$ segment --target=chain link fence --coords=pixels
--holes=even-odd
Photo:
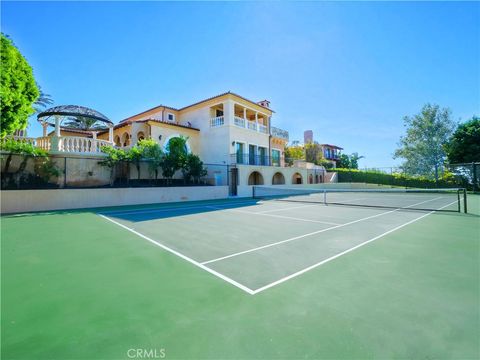
[[[160,167],[147,160],[136,162],[119,162],[111,167],[105,165],[102,157],[84,157],[53,155],[47,157],[15,154],[0,153],[1,171],[1,190],[28,189],[84,188],[119,187],[170,186],[229,186],[229,166],[222,164],[204,164],[205,174],[200,177],[187,179],[182,171],[178,171],[170,178],[164,177]]]

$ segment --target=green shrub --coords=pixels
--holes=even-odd
[[[380,172],[337,168],[333,170],[338,173],[338,182],[353,182],[366,183],[399,187],[433,188],[460,186],[453,176],[446,172],[443,177],[436,182],[423,176],[414,177],[399,173],[388,174]]]

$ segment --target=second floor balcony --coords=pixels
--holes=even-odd
[[[283,156],[275,156],[261,155],[257,153],[235,153],[230,155],[231,159],[231,164],[242,165],[268,166],[285,166],[285,164]]]

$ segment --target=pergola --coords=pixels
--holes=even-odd
[[[47,139],[49,126],[55,127],[55,131],[48,146],[48,150],[55,151],[82,152],[98,152],[99,147],[106,144],[113,145],[113,122],[100,112],[83,106],[73,105],[62,105],[50,108],[38,114],[37,119],[42,125],[43,129],[43,138]],[[92,139],[83,137],[61,136],[61,129],[68,131],[69,130],[83,130],[92,134]],[[105,130],[109,128],[109,138],[108,142],[103,140],[96,140],[97,131]],[[66,126],[61,124],[65,120],[69,120],[71,124]]]

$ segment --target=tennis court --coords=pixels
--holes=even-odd
[[[319,191],[296,188],[255,187],[255,197],[206,201],[8,215],[2,217],[2,359],[130,359],[131,348],[164,354],[166,359],[205,358],[217,359],[252,358],[378,358],[440,358],[475,359],[479,357],[480,314],[479,310],[480,196],[469,194],[467,214],[462,191]]]
[[[134,210],[116,210],[98,213],[101,217],[182,258],[239,288],[253,295],[300,275],[310,270],[423,218],[436,211],[463,211],[465,202],[464,192],[460,189],[436,190],[359,190],[355,191],[335,190],[295,189],[255,186],[253,190],[253,199],[223,203]]]

